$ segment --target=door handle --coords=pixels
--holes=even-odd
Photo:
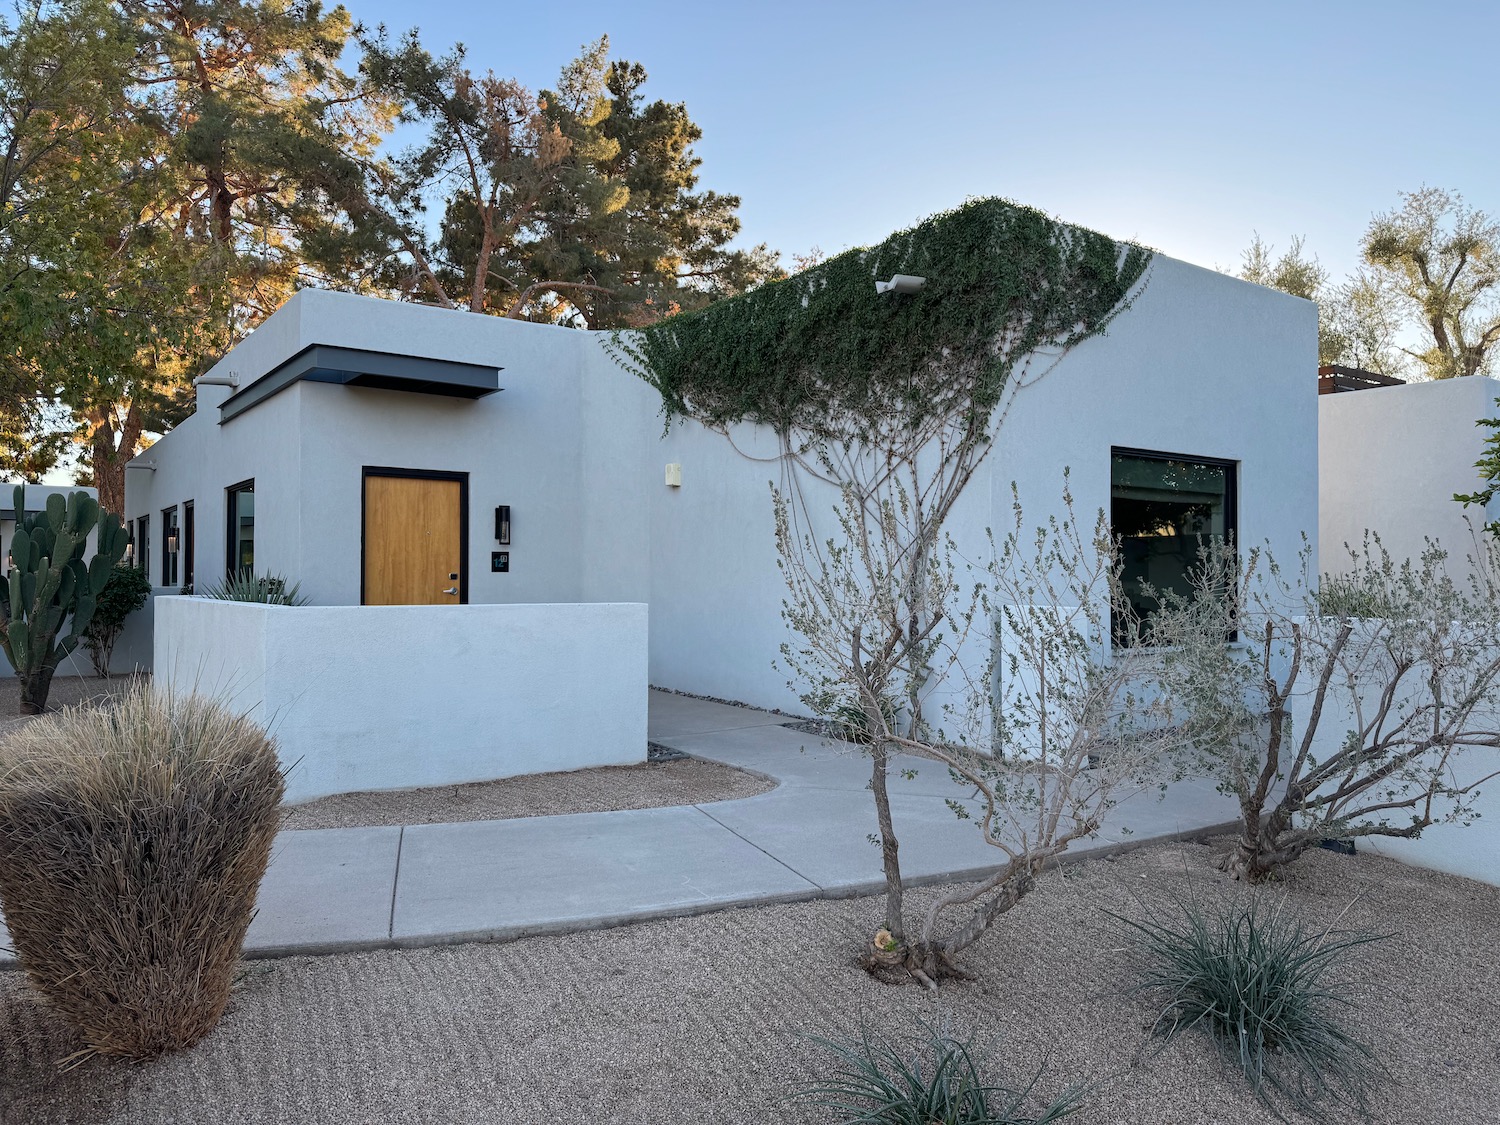
[[[441,591],[445,594],[456,596],[459,592],[457,586],[444,589],[446,590]]]

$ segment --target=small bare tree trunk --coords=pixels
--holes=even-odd
[[[906,944],[904,924],[903,887],[898,855],[899,843],[894,832],[887,783],[889,753],[886,743],[876,741],[872,748],[872,766],[871,788],[876,808],[886,889],[885,929],[891,934],[899,947]]]
[[[999,917],[1018,903],[1022,897],[1034,887],[1035,881],[1030,864],[1013,863],[997,891],[975,908],[968,922],[942,940],[928,939],[932,952],[947,961],[983,936]]]
[[[97,675],[102,678],[110,678],[110,668],[112,657],[112,650],[119,631],[105,629],[87,637],[85,643],[90,655],[91,662]]]
[[[1353,630],[1347,622],[1339,628],[1328,658],[1324,660],[1307,719],[1301,747],[1295,749],[1291,763],[1282,762],[1285,739],[1291,720],[1287,705],[1304,663],[1304,639],[1300,625],[1293,623],[1289,630],[1292,645],[1291,668],[1284,683],[1278,684],[1271,672],[1271,652],[1277,626],[1269,620],[1265,625],[1262,678],[1268,704],[1269,724],[1267,747],[1254,787],[1240,789],[1241,831],[1232,851],[1218,860],[1217,866],[1237,879],[1253,884],[1263,883],[1277,867],[1293,862],[1319,838],[1319,833],[1293,829],[1296,814],[1304,799],[1302,771],[1340,655],[1343,651]],[[1286,788],[1278,801],[1268,809],[1272,786],[1279,776],[1286,780]]]

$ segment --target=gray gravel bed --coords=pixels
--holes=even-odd
[[[93,676],[66,675],[61,673],[54,677],[49,690],[47,711],[54,711],[83,702],[104,699],[127,689],[132,681],[130,676],[117,676],[106,679]],[[0,737],[28,722],[36,716],[20,716],[17,712],[20,694],[19,681],[13,676],[0,676]]]
[[[0,1120],[41,1125],[354,1125],[358,1123],[810,1123],[829,1119],[783,1101],[790,1090],[816,1076],[824,1059],[806,1035],[850,1035],[861,1023],[901,1030],[918,1017],[977,1035],[1012,1081],[1047,1066],[1037,1091],[1051,1095],[1073,1082],[1097,1083],[1076,1125],[1271,1125],[1276,1119],[1223,1070],[1207,1041],[1193,1035],[1157,1053],[1146,1037],[1154,1009],[1128,992],[1132,959],[1106,909],[1132,916],[1191,892],[1210,900],[1247,892],[1210,869],[1202,845],[1158,845],[1052,872],[967,957],[977,981],[947,983],[939,994],[877,983],[856,967],[856,956],[882,918],[880,898],[797,903],[503,943],[250,963],[222,1027],[196,1049],[146,1066],[95,1059],[64,1073],[56,1065],[77,1046],[13,973],[0,975]],[[1373,1121],[1409,1125],[1500,1121],[1500,957],[1500,890],[1375,858],[1314,852],[1281,883],[1254,891],[1319,924],[1391,933],[1346,966],[1359,983],[1350,1025],[1377,1049],[1397,1079],[1375,1091]]]

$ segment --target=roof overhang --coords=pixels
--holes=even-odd
[[[326,345],[311,345],[227,398],[220,406],[220,423],[227,422],[297,382],[307,381],[471,399],[476,399],[499,391],[498,367]]]

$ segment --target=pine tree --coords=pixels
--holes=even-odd
[[[738,292],[777,273],[776,256],[762,246],[746,252],[728,248],[740,229],[737,197],[697,190],[700,161],[691,148],[703,135],[682,104],[643,101],[646,72],[639,64],[609,61],[607,38],[593,43],[563,69],[556,89],[535,95],[514,81],[470,71],[461,48],[435,59],[413,32],[393,43],[382,30],[362,35],[365,74],[373,86],[403,104],[406,120],[427,125],[426,139],[389,161],[369,165],[369,206],[363,229],[385,237],[390,254],[407,262],[404,275],[392,279],[410,298],[480,312],[599,328],[649,322],[678,307],[696,307],[718,296]],[[437,215],[436,237],[429,237],[428,224]]]

